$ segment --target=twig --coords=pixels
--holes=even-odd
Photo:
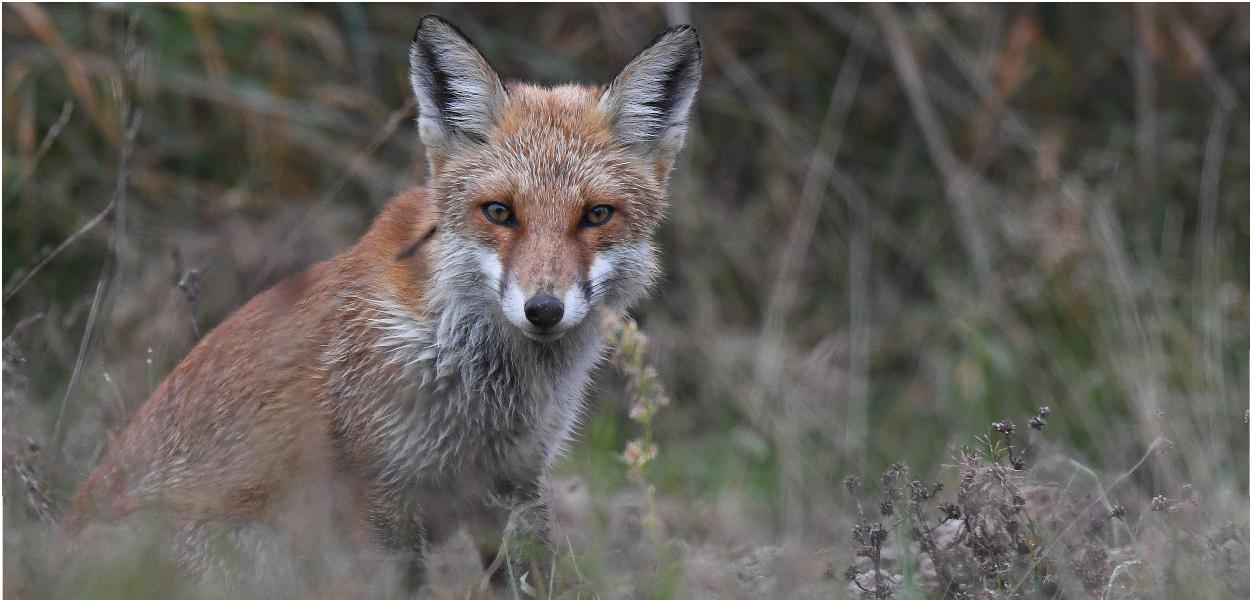
[[[71,396],[78,380],[84,363],[91,335],[98,312],[99,306],[103,297],[107,276],[102,276],[97,284],[91,307],[81,340],[73,371],[58,411],[52,435],[52,448],[48,461],[45,465],[45,469],[49,469],[57,463],[64,440],[63,418]]]
[[[1155,71],[1151,54],[1152,46],[1158,43],[1154,40],[1154,8],[1147,3],[1134,6],[1134,20],[1136,27],[1136,41],[1132,55],[1132,68],[1135,103],[1134,125],[1135,129],[1137,195],[1143,206],[1154,206],[1158,187],[1158,144]],[[1146,219],[1139,218],[1138,235],[1143,236],[1149,223]],[[1149,211],[1140,211],[1140,215],[1149,215]]]
[[[1188,55],[1189,59],[1200,68],[1218,103],[1223,110],[1230,111],[1236,108],[1239,100],[1236,90],[1230,82],[1218,71],[1208,51],[1192,28],[1187,25],[1184,18],[1175,7],[1169,7],[1167,17],[1163,20],[1171,30],[1174,36]]]
[[[409,97],[401,107],[392,112],[386,122],[371,141],[357,153],[344,171],[313,206],[309,207],[304,218],[292,228],[291,232],[281,244],[280,251],[269,252],[269,259],[259,271],[261,280],[265,280],[273,269],[277,267],[277,257],[284,255],[292,248],[303,232],[317,217],[322,209],[334,199],[357,173],[366,158],[370,156],[398,130],[399,126],[411,116],[416,107],[414,98]]]
[[[928,7],[921,7],[919,13],[927,29],[935,33],[938,46],[943,49],[967,82],[976,92],[977,99],[983,104],[994,107],[990,118],[999,122],[1007,132],[1013,134],[1010,138],[1034,155],[1039,152],[1037,136],[1032,133],[1018,114],[1007,104],[1007,98],[1003,97],[986,76],[983,68],[977,65],[975,58],[962,46],[937,12]]]
[[[39,312],[24,318],[17,323],[12,331],[8,336],[4,338],[3,343],[6,347],[12,341],[14,341],[29,327],[43,318],[44,314]]]
[[[190,310],[190,321],[193,333],[197,341],[201,336],[198,325],[199,297],[201,286],[201,271],[195,268],[185,269],[180,250],[176,247],[171,254],[174,263],[173,284],[182,292]]]
[[[106,287],[105,283],[108,278],[107,273],[102,275],[98,283],[71,377],[62,400],[54,426],[52,448],[45,467],[50,468],[57,464],[64,440],[64,432],[62,424],[66,408],[80,375],[100,304]],[[121,205],[124,199],[128,183],[135,140],[141,120],[141,111],[135,111],[122,138],[119,157],[117,182],[109,205],[90,223],[61,244],[56,251],[39,264],[44,265],[54,255],[69,244],[74,239],[102,220]],[[29,280],[29,275],[23,282]]]
[[[1085,505],[1083,509],[1072,518],[1071,522],[1051,540],[1051,544],[1039,550],[1034,561],[1019,580],[1010,588],[1013,596],[1024,584],[1029,574],[1040,565],[1042,561],[1046,559],[1051,549],[1055,548],[1059,543],[1076,525],[1079,521],[1092,507],[1096,505],[1098,501],[1091,501]],[[1105,502],[1109,492],[1124,482],[1144,464],[1164,442],[1164,438],[1156,438],[1149,446],[1137,462],[1127,471],[1119,476],[1102,490],[1102,497]],[[1089,472],[1087,468],[1072,461],[1076,465]]]
[[[100,130],[111,141],[117,140],[117,123],[108,117],[102,109],[92,88],[88,74],[91,70],[59,33],[45,10],[35,3],[15,3],[8,6],[16,13],[25,24],[29,32],[53,54],[64,74],[71,91]]]
[[[960,235],[969,255],[977,282],[983,290],[992,287],[993,272],[986,241],[977,218],[978,208],[970,191],[979,186],[979,176],[956,158],[949,145],[927,93],[909,41],[894,9],[884,5],[873,5],[872,9],[887,38],[887,45],[899,78],[932,160],[945,181],[945,198],[956,214]]]
[[[1158,407],[1158,368],[1152,364],[1142,364],[1161,353],[1159,340],[1145,326],[1141,311],[1134,297],[1133,277],[1116,218],[1106,201],[1091,202],[1067,177],[1058,181],[1059,196],[1073,207],[1083,209],[1091,204],[1090,227],[1091,237],[1104,258],[1106,278],[1119,312],[1117,317],[1132,326],[1121,328],[1124,343],[1133,349],[1127,364],[1132,375],[1124,377],[1126,387],[1139,402],[1134,403],[1145,416],[1153,413]],[[994,88],[941,21],[929,11],[928,23],[939,32],[938,41],[984,102],[999,102]],[[1191,31],[1184,27],[1182,18],[1167,19],[1193,60],[1203,69],[1220,105],[1227,110],[1235,106],[1236,97],[1224,80],[1215,72],[1209,56]],[[1003,102],[999,114],[1005,128],[1017,134],[1022,147],[1036,156],[1040,148],[1039,137],[1018,114]],[[1153,426],[1152,435],[1160,435],[1158,428]]]
[[[1219,202],[1220,172],[1224,164],[1228,116],[1233,111],[1217,101],[1206,140],[1199,184],[1199,199],[1198,222],[1195,240],[1195,271],[1200,292],[1194,309],[1194,326],[1200,343],[1199,351],[1210,381],[1219,394],[1217,398],[1210,394],[1202,394],[1206,405],[1206,426],[1209,431],[1216,431],[1216,418],[1221,409],[1219,398],[1228,398],[1222,355],[1224,346],[1225,326],[1222,310],[1219,305],[1218,295],[1220,254],[1216,226]]]
[[[30,163],[19,178],[11,187],[8,194],[9,199],[16,197],[34,172],[37,166],[67,125],[73,112],[74,104],[72,100],[65,100],[61,114],[48,130],[32,158]]]
[[[74,242],[109,216],[117,206],[118,193],[115,189],[114,195],[106,207],[88,222],[68,237],[35,265],[16,283],[7,290],[3,299],[3,303],[7,303],[27,282],[45,266]]]
[[[518,505],[511,510],[500,541],[500,550],[496,555],[491,563],[483,574],[479,584],[479,590],[484,591],[489,587],[490,581],[494,574],[507,561],[507,542],[515,535],[525,513],[541,505],[541,500],[535,500]]]
[[[798,209],[786,237],[789,241],[783,249],[772,294],[765,311],[765,330],[775,334],[780,333],[792,303],[796,285],[793,272],[802,262],[802,258],[808,251],[823,199],[834,169],[846,122],[858,85],[866,54],[863,45],[853,39],[830,95],[823,124],[810,160],[800,196]]]
[[[1130,560],[1117,565],[1110,576],[1103,594],[1100,600],[1108,600],[1111,598],[1112,590],[1112,586],[1122,571],[1133,566],[1143,564],[1141,560]]]

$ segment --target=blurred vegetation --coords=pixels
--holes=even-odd
[[[674,539],[730,546],[790,540],[842,549],[855,512],[840,484],[847,473],[878,473],[897,460],[934,477],[991,422],[1053,408],[1034,477],[1066,478],[1060,455],[1108,479],[1128,475],[1119,490],[1131,514],[1149,513],[1149,499],[1191,484],[1212,514],[1249,515],[1246,411],[1250,340],[1250,9],[1246,5],[1128,6],[573,5],[545,6],[6,4],[3,10],[3,279],[6,598],[31,566],[13,551],[38,538],[53,514],[152,388],[204,332],[257,292],[347,247],[392,194],[423,181],[425,166],[407,83],[407,43],[421,13],[437,12],[463,28],[506,79],[606,82],[658,30],[687,19],[699,26],[706,66],[690,142],[672,186],[673,207],[662,235],[667,280],[635,314],[650,341],[649,356],[672,400],[648,421],[648,437],[659,448],[647,474]],[[638,492],[619,453],[639,433],[624,377],[604,370],[588,421],[558,475],[583,481],[597,504]],[[137,123],[131,159],[120,157],[131,122]],[[193,304],[184,284],[197,272]]]

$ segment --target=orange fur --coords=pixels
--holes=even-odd
[[[208,516],[259,517],[268,499],[287,488],[293,475],[306,476],[332,465],[332,443],[322,375],[314,370],[316,349],[342,324],[334,318],[349,290],[372,289],[410,300],[414,309],[420,310],[426,251],[397,261],[395,257],[432,228],[426,190],[416,187],[393,199],[360,241],[345,253],[291,277],[255,298],[210,332],[156,389],[72,499],[67,527],[76,531],[91,517],[119,518],[155,502],[191,518]],[[162,478],[158,498],[136,493],[137,482],[156,473]],[[181,457],[189,460],[186,475],[168,466]]]

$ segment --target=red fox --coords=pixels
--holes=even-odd
[[[647,293],[658,271],[653,235],[667,208],[667,180],[687,132],[688,118],[701,75],[701,52],[694,27],[681,25],[664,32],[630,62],[608,86],[505,84],[469,40],[443,18],[423,17],[410,48],[411,83],[418,103],[418,126],[430,166],[428,183],[394,197],[355,246],[257,296],[210,332],[160,384],[74,496],[64,527],[71,539],[90,523],[111,521],[155,509],[192,538],[196,528],[275,524],[295,498],[333,499],[336,509],[386,551],[413,553],[463,527],[475,535],[498,536],[516,503],[541,499],[541,475],[565,444],[580,415],[590,372],[602,353],[602,316],[622,312]]]

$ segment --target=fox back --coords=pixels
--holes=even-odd
[[[697,37],[689,25],[670,29],[639,53],[608,86],[505,84],[464,35],[438,17],[423,17],[411,46],[411,82],[417,99],[419,131],[430,165],[428,184],[394,197],[355,246],[257,296],[209,333],[156,389],[73,499],[64,528],[71,539],[91,525],[157,509],[185,536],[178,548],[191,548],[207,522],[226,522],[275,530],[291,524],[292,507],[317,504],[390,552],[413,553],[463,527],[476,537],[498,537],[512,506],[541,497],[541,475],[568,439],[580,413],[589,373],[600,356],[603,322],[643,297],[658,275],[653,237],[666,209],[668,176],[684,140],[702,63]],[[194,570],[208,569],[204,552],[187,551],[181,561]]]

